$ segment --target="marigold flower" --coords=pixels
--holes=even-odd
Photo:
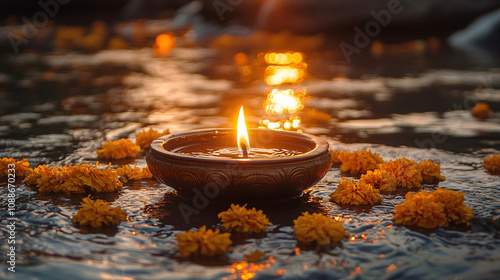
[[[137,163],[135,163],[134,168],[132,168],[128,165],[123,166],[116,169],[118,176],[120,176],[120,180],[124,183],[134,180],[139,180],[143,178],[152,178],[152,174],[150,173],[148,168],[144,168],[142,169],[137,167]]]
[[[465,194],[456,192],[452,190],[439,188],[433,192],[436,201],[440,202],[444,204],[444,208],[448,221],[457,224],[465,224],[470,225],[470,219],[474,217],[474,213],[472,209],[468,208],[464,203]]]
[[[247,232],[251,231],[256,232],[266,231],[266,226],[272,226],[267,217],[261,210],[257,210],[254,208],[250,209],[246,209],[246,204],[242,206],[231,204],[231,207],[227,210],[219,213],[217,217],[221,219],[223,228],[226,230],[232,229],[239,232]]]
[[[366,174],[362,175],[359,181],[360,183],[369,184],[383,192],[388,192],[392,191],[396,189],[397,185],[396,181],[394,177],[392,177],[390,173],[384,170],[377,169],[373,171],[368,171]]]
[[[496,155],[495,154],[490,156],[489,156],[484,159],[482,164],[484,168],[491,172],[496,172],[500,171],[500,154]]]
[[[477,118],[480,119],[485,119],[489,118],[491,111],[491,110],[488,104],[483,102],[478,102],[471,110],[472,115]]]
[[[87,189],[94,192],[110,192],[122,189],[122,183],[118,181],[118,176],[116,170],[110,169],[109,165],[105,168],[101,170],[97,169],[98,162],[96,162],[95,166],[90,166],[89,164],[85,164],[72,166],[61,166],[57,168],[52,167],[50,168],[44,165],[36,167],[30,175],[25,178],[25,182],[29,185],[35,185],[40,192],[55,192],[78,193],[84,193]]]
[[[345,237],[349,237],[349,234],[345,230],[342,223],[334,220],[331,218],[322,214],[317,213],[309,214],[309,212],[304,212],[303,215],[294,220],[294,231],[296,239],[300,242],[308,244],[309,243],[315,242],[320,245],[325,245],[341,241]]]
[[[178,243],[179,253],[181,257],[185,258],[191,256],[212,256],[222,254],[228,251],[228,247],[233,243],[230,239],[230,233],[220,233],[219,228],[214,231],[206,229],[206,226],[203,226],[196,231],[189,231],[177,234],[176,237]]]
[[[61,184],[67,178],[63,175],[67,174],[62,170],[62,167],[56,168],[52,167],[50,168],[44,165],[40,165],[34,169],[32,173],[25,178],[25,182],[29,185],[33,185],[37,186],[40,192],[51,192]]]
[[[121,221],[127,220],[127,216],[126,211],[122,210],[120,206],[114,207],[110,207],[110,204],[98,198],[95,202],[90,197],[83,198],[83,201],[81,203],[82,207],[77,214],[72,217],[72,223],[78,223],[82,226],[90,226],[95,228],[100,227],[104,225],[108,226],[113,225],[117,225]]]
[[[22,161],[17,161],[13,158],[9,158],[3,157],[5,158],[0,159],[0,177],[5,177],[9,175],[7,174],[14,174],[8,170],[11,169],[12,165],[15,165],[15,173],[16,177],[20,177],[23,176],[28,175],[32,172],[32,168],[29,167],[29,163],[25,157]]]
[[[434,228],[438,226],[442,226],[447,225],[447,219],[444,210],[444,204],[435,201],[433,196],[425,191],[421,191],[415,194],[408,192],[405,196],[405,201],[395,206],[394,221],[396,224],[411,225],[416,225],[425,228]]]
[[[469,221],[473,216],[473,210],[467,207],[464,203],[464,194],[449,190],[439,189],[433,192],[421,191],[415,194],[408,192],[405,197],[405,201],[400,204],[396,205],[394,215],[394,221],[396,224],[411,225],[416,225],[425,228],[434,228],[438,226],[448,226],[450,222],[457,224],[464,223],[469,225]]]
[[[338,187],[334,192],[330,194],[330,200],[338,204],[361,205],[372,205],[381,202],[382,198],[379,190],[373,187],[372,185],[361,182],[355,183],[354,180],[349,180],[343,177],[341,182],[338,183]]]
[[[400,158],[395,160],[384,163],[379,165],[379,168],[388,172],[395,178],[398,186],[405,188],[411,188],[415,187],[419,188],[421,186],[422,178],[421,172],[414,160],[409,160],[405,158]]]
[[[437,183],[445,180],[445,176],[441,176],[440,168],[440,164],[430,160],[427,160],[422,162],[418,163],[418,168],[420,169],[424,184],[425,183]]]
[[[167,129],[162,132],[154,130],[150,127],[149,130],[144,130],[140,132],[136,135],[136,145],[139,145],[142,149],[146,149],[150,147],[151,143],[158,138],[162,136],[167,135],[171,132]]]
[[[115,159],[121,159],[129,157],[134,157],[139,154],[141,150],[140,146],[136,145],[131,141],[127,139],[122,139],[114,141],[109,141],[103,144],[102,149],[96,150],[98,158]]]
[[[256,250],[250,254],[248,254],[244,255],[244,257],[247,261],[252,262],[258,262],[264,255],[264,253],[260,250],[256,249],[258,250]]]
[[[376,169],[378,164],[384,163],[383,159],[382,159],[378,153],[372,153],[371,150],[361,150],[352,152],[342,151],[338,153],[332,155],[337,158],[336,161],[341,161],[340,170],[343,172],[349,172],[353,174],[357,174],[364,173],[369,170],[373,170]]]

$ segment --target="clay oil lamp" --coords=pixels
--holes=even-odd
[[[329,168],[331,159],[328,143],[321,138],[303,133],[264,129],[246,129],[242,106],[240,111],[237,129],[207,129],[177,133],[161,137],[153,142],[147,158],[147,163],[151,172],[158,181],[175,189],[180,197],[190,199],[198,195],[203,195],[208,198],[229,203],[240,201],[280,201],[299,196],[306,190],[321,180]]]

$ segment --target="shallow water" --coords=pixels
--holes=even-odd
[[[115,228],[89,230],[72,224],[71,217],[78,211],[83,195],[43,194],[17,180],[18,205],[16,231],[16,274],[6,272],[7,243],[2,240],[1,276],[16,279],[366,279],[496,279],[500,272],[497,265],[500,261],[500,177],[487,173],[481,166],[483,157],[500,151],[500,67],[490,60],[485,64],[459,53],[443,55],[377,59],[367,58],[364,64],[340,65],[327,53],[305,54],[309,68],[305,80],[292,88],[306,90],[305,107],[330,114],[333,119],[317,124],[304,118],[301,130],[327,139],[333,149],[358,150],[368,148],[389,160],[404,157],[418,161],[430,159],[439,162],[446,180],[439,187],[464,192],[466,204],[474,210],[475,217],[471,225],[425,230],[395,225],[392,221],[394,205],[404,200],[404,192],[383,195],[383,203],[370,207],[343,207],[326,201],[343,174],[334,167],[305,197],[276,204],[253,204],[266,213],[273,224],[265,234],[233,234],[232,252],[219,259],[180,260],[178,256],[174,234],[196,227],[220,225],[216,215],[228,206],[212,205],[186,218],[179,212],[179,205],[186,202],[174,196],[172,188],[147,179],[125,184],[122,192],[114,194],[93,194],[92,199],[100,198],[126,209],[130,222],[122,222]],[[24,54],[0,57],[0,157],[29,158],[31,165],[46,164],[52,166],[94,163],[97,159],[94,151],[105,141],[123,138],[133,139],[136,132],[146,127],[175,132],[214,127],[235,127],[239,106],[245,105],[248,127],[255,127],[267,116],[263,105],[267,94],[272,88],[263,83],[263,65],[256,63],[251,65],[252,75],[243,79],[231,55],[207,49],[178,47],[166,58],[155,58],[150,49],[99,52],[95,54]],[[293,221],[304,211],[325,213],[340,217],[352,238],[334,246],[315,247],[298,246],[293,234]],[[495,113],[486,121],[475,120],[468,111],[477,100],[487,101]],[[135,159],[111,161],[113,167],[135,163],[140,167],[147,166],[143,152]],[[243,256],[257,249],[265,253],[264,259],[256,264],[247,264]],[[7,196],[6,180],[2,180],[0,188],[2,202]],[[1,234],[5,236],[9,233],[2,221]],[[247,54],[250,59],[259,60],[256,52]],[[433,190],[438,186],[426,185],[422,189]],[[2,220],[8,217],[7,212],[1,211]]]

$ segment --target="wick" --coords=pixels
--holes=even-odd
[[[248,157],[249,151],[248,147],[243,143],[240,143],[241,148],[243,156],[246,157]]]

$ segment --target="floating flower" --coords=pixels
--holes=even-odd
[[[485,119],[489,118],[491,111],[491,110],[488,104],[483,102],[478,102],[471,110],[472,115],[477,118],[480,119]]]
[[[34,169],[32,173],[25,178],[25,182],[29,185],[33,185],[37,186],[38,190],[41,192],[47,192],[56,191],[53,189],[58,189],[58,186],[62,184],[66,178],[66,173],[62,167],[56,168],[52,167],[50,168],[44,165],[40,165]]]
[[[449,222],[457,224],[465,224],[470,225],[470,219],[474,217],[474,213],[472,209],[468,208],[464,203],[465,194],[456,192],[452,190],[439,188],[433,192],[436,201],[440,202],[444,204],[444,208],[448,221]]]
[[[152,178],[152,175],[147,167],[142,169],[138,167],[136,162],[133,169],[128,165],[123,166],[116,169],[118,176],[120,176],[120,180],[124,183],[134,180],[139,180],[143,178]]]
[[[230,233],[220,233],[219,228],[214,231],[206,229],[206,226],[203,226],[196,231],[189,231],[182,233],[176,234],[180,256],[184,258],[191,256],[212,256],[222,254],[228,251],[228,247],[233,243],[230,239]]]
[[[392,177],[390,173],[384,170],[377,169],[373,171],[368,171],[366,174],[362,175],[359,181],[360,183],[369,184],[383,192],[389,192],[395,190],[397,186],[396,181],[394,177]]]
[[[294,230],[296,239],[300,242],[308,244],[309,243],[316,242],[320,245],[325,245],[341,241],[344,237],[348,237],[349,235],[345,230],[342,223],[334,220],[331,218],[322,214],[317,213],[309,214],[309,212],[304,212],[303,215],[294,220]]]
[[[257,210],[254,208],[250,209],[246,209],[246,204],[242,206],[231,204],[231,208],[218,214],[218,217],[221,219],[223,228],[227,230],[232,229],[239,232],[247,232],[251,231],[256,232],[266,231],[266,226],[272,226],[267,217],[261,210]]]
[[[123,189],[122,188],[122,183],[118,181],[118,176],[116,170],[110,169],[109,166],[104,169],[99,170],[97,167],[98,163],[96,163],[94,167],[87,164],[71,166],[61,166],[56,168],[43,165],[36,167],[30,175],[25,178],[25,182],[29,185],[35,185],[40,192],[55,192],[78,193],[83,193],[89,190],[93,192],[111,192]]]
[[[500,154],[496,155],[492,155],[484,159],[482,164],[484,168],[491,172],[496,172],[500,171]]]
[[[416,225],[425,228],[434,228],[438,226],[443,226],[447,224],[447,219],[444,210],[444,204],[435,201],[433,196],[425,191],[421,191],[415,194],[408,192],[405,196],[405,200],[403,203],[396,205],[394,215],[394,221],[396,224],[411,225]]]
[[[9,158],[3,157],[5,158],[0,159],[0,177],[5,177],[9,175],[7,174],[14,174],[11,172],[9,172],[9,169],[12,169],[12,166],[15,166],[15,176],[18,177],[28,175],[32,172],[32,168],[29,167],[29,163],[26,158],[21,161],[17,161],[13,158]]]
[[[334,192],[330,194],[330,200],[338,204],[361,205],[372,205],[381,202],[382,198],[379,190],[375,188],[371,185],[363,182],[356,183],[343,177],[341,182],[338,183],[338,187]]]
[[[244,255],[244,257],[247,261],[252,262],[258,262],[264,255],[264,253],[260,250],[256,249],[258,250],[256,250],[250,254],[248,254]]]
[[[136,145],[131,141],[127,139],[122,139],[114,141],[109,141],[103,144],[102,149],[96,150],[98,158],[115,159],[121,159],[129,157],[134,157],[139,154],[141,150],[140,146]]]
[[[409,160],[405,158],[400,158],[395,160],[384,163],[379,165],[379,168],[388,172],[395,178],[398,186],[409,189],[415,187],[419,188],[421,186],[422,178],[421,172],[414,160]]]
[[[440,168],[440,164],[430,160],[428,160],[418,163],[418,168],[420,169],[424,184],[425,183],[430,183],[428,184],[437,183],[445,180],[445,176],[441,176]]]
[[[136,145],[139,145],[142,149],[146,149],[150,147],[151,143],[158,138],[162,136],[166,135],[170,133],[168,129],[167,129],[162,132],[157,131],[152,129],[153,128],[149,128],[149,130],[144,130],[140,132],[136,135]]]
[[[90,197],[83,198],[82,207],[77,214],[72,217],[72,223],[78,223],[82,226],[90,226],[95,228],[105,226],[117,225],[121,221],[127,220],[126,212],[122,210],[120,206],[114,207],[110,207],[110,204],[98,198],[95,202]]]
[[[341,163],[340,168],[341,172],[349,172],[353,174],[357,174],[364,173],[369,170],[373,170],[376,169],[378,164],[384,163],[384,162],[378,153],[372,153],[371,150],[363,150],[351,152],[343,151],[339,153],[334,155]]]
[[[394,220],[396,224],[410,225],[414,225],[425,228],[434,228],[438,226],[448,226],[450,222],[457,224],[464,223],[469,225],[469,221],[473,216],[473,210],[467,207],[464,203],[464,194],[449,190],[439,189],[433,192],[421,191],[415,194],[408,192],[403,203],[396,205],[394,216]]]

